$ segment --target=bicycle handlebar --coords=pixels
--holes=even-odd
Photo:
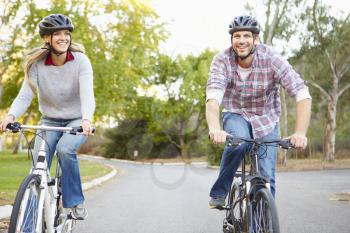
[[[279,146],[284,149],[289,149],[294,148],[293,144],[290,141],[290,139],[274,139],[270,140],[254,139],[247,138],[235,137],[231,135],[227,135],[226,140],[227,145],[231,146],[235,146],[239,145],[244,142],[249,143],[261,145],[262,144],[268,145],[271,144],[275,144]]]
[[[46,131],[58,131],[67,133],[75,135],[83,132],[82,126],[72,127],[63,127],[45,126],[27,125],[23,125],[18,122],[14,122],[7,125],[6,128],[14,133],[16,133],[22,130],[23,129],[32,129]],[[95,132],[95,128],[93,128],[92,133],[94,133]]]

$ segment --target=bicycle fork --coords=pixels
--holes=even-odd
[[[36,223],[35,232],[41,233],[43,229],[41,228],[46,227],[48,233],[54,232],[53,225],[53,221],[55,213],[53,210],[55,210],[55,201],[57,197],[57,187],[54,181],[52,184],[50,174],[47,169],[48,167],[46,159],[45,142],[43,141],[40,148],[35,169],[32,173],[39,175],[41,179],[40,180],[40,196],[38,206],[38,218]]]

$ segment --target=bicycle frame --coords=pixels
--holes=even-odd
[[[256,191],[254,187],[256,185],[267,189],[270,193],[270,183],[268,178],[263,177],[260,172],[259,165],[259,156],[258,152],[261,145],[268,146],[272,144],[278,145],[285,149],[293,148],[289,141],[272,140],[270,141],[256,141],[253,139],[236,138],[229,136],[227,140],[229,146],[238,145],[243,142],[252,143],[251,147],[248,154],[251,160],[251,164],[249,172],[246,171],[246,158],[244,154],[241,164],[241,171],[236,171],[233,182],[233,186],[238,188],[232,188],[229,197],[229,202],[234,201],[224,208],[228,211],[226,217],[226,221],[224,221],[224,233],[227,227],[232,230],[235,230],[236,224],[242,227],[245,216],[247,221],[245,227],[246,225],[248,233],[254,232],[253,226],[254,222],[253,215],[253,208],[252,204],[254,199],[255,191]],[[230,223],[227,221],[228,213],[236,216],[237,212],[234,211],[238,211],[238,219],[234,218],[239,221],[239,223],[235,222]],[[235,193],[232,193],[234,189]]]
[[[57,164],[54,180],[52,180],[50,172],[46,158],[47,151],[46,150],[46,131],[57,131],[68,132],[74,134],[76,134],[72,127],[62,127],[40,126],[36,126],[22,125],[20,129],[30,129],[41,130],[42,138],[36,164],[36,166],[31,169],[29,173],[37,175],[40,177],[40,194],[38,204],[38,216],[35,223],[35,232],[41,233],[43,230],[43,220],[45,223],[46,229],[45,229],[47,233],[52,233],[61,232],[65,226],[66,222],[70,215],[67,212],[65,215],[64,221],[59,224],[55,224],[56,216],[58,214],[62,215],[62,213],[58,213],[58,199],[60,195],[58,190],[59,180],[60,166],[57,160]],[[20,213],[19,220],[20,224],[17,225],[17,227],[21,227],[23,220],[25,216],[25,211]],[[27,203],[29,196],[28,192],[24,198]],[[69,230],[71,230],[71,224],[68,224]]]
[[[36,232],[40,232],[43,224],[39,221],[42,221],[43,207],[45,207],[45,215],[44,217],[46,221],[47,232],[49,233],[54,232],[54,224],[55,212],[52,210],[55,210],[55,206],[58,194],[57,185],[56,186],[57,178],[54,185],[49,185],[47,181],[51,181],[51,177],[46,159],[45,141],[43,140],[41,143],[40,149],[38,155],[36,167],[33,173],[38,175],[41,177],[41,181],[40,185],[41,189],[41,194],[40,196],[38,210],[39,208],[39,213],[36,226]],[[43,139],[46,135],[46,131],[43,131]]]

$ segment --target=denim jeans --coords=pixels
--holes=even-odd
[[[237,147],[225,147],[221,161],[219,175],[210,192],[210,197],[226,197],[231,187],[234,175],[240,164],[243,158],[244,154],[250,150],[251,146],[247,144],[243,144]],[[250,122],[246,121],[241,115],[227,112],[224,112],[222,116],[222,121],[223,129],[228,133],[234,136],[239,137],[252,138],[252,128]],[[273,147],[269,146],[267,149],[266,154],[263,158],[259,159],[259,168],[262,175],[270,180],[271,186],[271,192],[274,197],[275,195],[275,167],[277,156],[277,147]],[[261,139],[275,139],[279,138],[278,129],[277,124],[273,131]],[[265,148],[260,148],[259,154],[262,154]]]
[[[46,143],[47,161],[50,169],[54,152],[57,151],[58,157],[62,172],[61,177],[61,181],[63,205],[64,208],[70,208],[84,202],[84,198],[83,194],[78,161],[76,153],[77,149],[87,140],[87,137],[82,135],[72,135],[61,132],[51,131],[46,131]],[[42,117],[39,125],[63,127],[73,127],[81,125],[81,119],[73,119],[69,120],[63,119],[55,119]],[[42,139],[42,138],[36,135],[34,150],[34,164],[36,164],[38,151],[39,151]]]

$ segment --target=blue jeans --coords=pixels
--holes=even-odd
[[[231,187],[234,175],[240,164],[243,158],[244,154],[248,152],[251,146],[247,144],[243,144],[237,147],[225,147],[222,157],[220,166],[220,170],[218,178],[214,184],[210,192],[210,197],[226,197]],[[252,138],[252,128],[250,122],[246,121],[241,115],[227,112],[224,112],[222,116],[222,121],[223,129],[228,133],[234,136],[239,137]],[[277,156],[277,147],[270,147],[270,145],[267,149],[265,158],[259,159],[259,168],[262,175],[270,180],[271,186],[271,192],[274,197],[275,195],[275,167]],[[277,124],[273,131],[262,139],[275,139],[279,138],[278,129]],[[264,148],[260,148],[260,150],[265,150]],[[263,152],[259,151],[259,155]]]
[[[72,135],[60,132],[50,131],[46,131],[46,143],[47,161],[50,169],[54,152],[57,151],[58,157],[62,172],[61,177],[61,181],[63,205],[64,208],[71,208],[85,201],[83,194],[78,161],[76,153],[77,149],[87,140],[87,137],[82,135]],[[81,119],[73,119],[69,120],[63,119],[55,119],[42,117],[39,125],[63,127],[73,127],[81,125]],[[35,140],[34,153],[34,162],[36,165],[38,151],[39,151],[42,140],[38,135]]]

